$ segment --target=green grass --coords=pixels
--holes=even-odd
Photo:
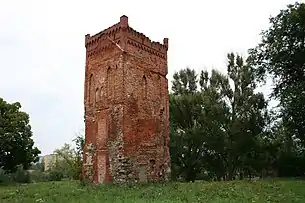
[[[130,203],[135,202],[171,202],[175,203],[184,202],[192,202],[235,203],[243,202],[247,203],[258,202],[279,202],[283,203],[296,202],[305,203],[305,181],[297,180],[265,180],[263,181],[243,181],[221,182],[206,182],[184,183],[153,184],[133,186],[104,185],[88,186],[82,186],[77,182],[55,182],[35,183],[23,185],[0,186],[0,202],[14,203],[18,202],[23,203],[48,202],[57,202],[66,203],[71,202],[76,203],[80,202],[89,203],[93,203],[97,202],[101,203],[126,202]]]

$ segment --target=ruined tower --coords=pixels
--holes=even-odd
[[[85,140],[83,170],[83,177],[93,183],[115,182],[113,183],[132,182],[161,181],[167,180],[170,172],[169,137],[169,110],[167,70],[167,61],[168,39],[164,37],[163,44],[152,41],[143,34],[138,32],[129,26],[128,16],[121,16],[120,22],[92,36],[85,35],[86,59],[84,96],[85,114]]]

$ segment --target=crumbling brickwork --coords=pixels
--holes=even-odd
[[[120,22],[93,36],[85,35],[86,58],[84,103],[85,107],[85,139],[83,173],[83,177],[93,183],[113,182],[118,183],[128,183],[152,181],[168,181],[170,170],[169,139],[169,111],[167,69],[168,38],[163,39],[163,44],[151,41],[148,37],[136,31],[129,26],[127,16],[121,16]]]

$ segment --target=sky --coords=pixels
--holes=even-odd
[[[98,0],[8,0],[10,1],[0,0],[0,97],[9,102],[21,102],[22,110],[29,113],[35,144],[44,155],[52,153],[54,149],[59,148],[65,143],[71,143],[76,134],[84,131],[84,110],[83,106],[85,63],[85,49],[84,42],[86,34],[94,34],[114,24],[119,22],[120,16],[127,15],[129,19],[129,25],[138,31],[143,33],[154,41],[162,42],[164,37],[169,38],[168,62],[169,73],[168,78],[170,82],[174,72],[187,67],[194,69],[198,72],[204,69],[210,70],[215,68],[221,71],[226,71],[226,56],[228,52],[234,52],[246,56],[247,50],[255,46],[260,40],[260,34],[262,30],[268,28],[269,17],[275,15],[288,4],[292,4],[296,1],[286,0],[221,0],[215,1],[209,0],[167,1],[157,0],[151,1],[129,0],[104,1]],[[268,90],[264,90],[268,95]]]

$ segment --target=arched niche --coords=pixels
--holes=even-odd
[[[94,99],[95,95],[94,86],[94,79],[93,74],[90,74],[89,78],[88,91],[88,96],[89,104],[93,104]]]
[[[145,75],[143,75],[141,83],[142,89],[142,94],[145,99],[147,98],[147,79]]]

